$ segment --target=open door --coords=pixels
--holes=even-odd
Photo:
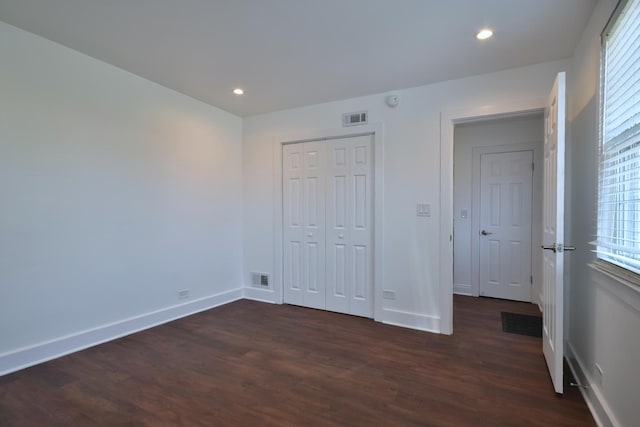
[[[545,109],[544,168],[543,225],[543,351],[556,393],[563,393],[563,311],[564,235],[564,183],[565,161],[565,116],[566,110],[565,95],[566,81],[565,72],[558,74]]]

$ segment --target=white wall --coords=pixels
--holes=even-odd
[[[440,217],[439,204],[453,203],[446,196],[440,200],[441,153],[451,147],[441,145],[441,114],[453,111],[507,111],[511,105],[543,105],[556,73],[570,64],[560,61],[398,91],[402,103],[395,109],[387,108],[381,94],[252,117],[244,120],[33,35],[0,23],[0,277],[0,372],[20,365],[22,351],[122,321],[168,310],[183,302],[177,298],[177,290],[189,287],[192,301],[233,293],[242,283],[250,284],[249,271],[273,273],[274,265],[274,138],[289,134],[299,135],[339,128],[342,112],[369,109],[371,121],[384,125],[384,288],[396,291],[397,300],[384,300],[385,313],[405,312],[406,327],[421,325],[420,316],[437,331],[441,296],[439,231],[448,219]],[[616,0],[600,0],[569,68],[571,138],[569,142],[568,240],[579,248],[568,256],[571,278],[567,302],[570,315],[568,349],[581,379],[591,386],[586,396],[605,422],[629,427],[638,420],[637,385],[640,381],[640,296],[588,267],[593,258],[588,244],[595,231],[596,146],[599,34]],[[432,218],[416,218],[415,203],[432,203]],[[594,363],[602,367],[605,375],[598,380]],[[273,291],[259,295],[275,301]]]
[[[560,61],[399,91],[400,105],[393,110],[384,104],[385,94],[375,95],[251,117],[243,121],[244,220],[245,240],[244,265],[245,283],[249,283],[249,271],[274,272],[274,191],[279,185],[274,179],[273,141],[283,135],[299,135],[340,127],[342,112],[369,110],[371,123],[383,123],[384,131],[384,250],[383,288],[396,291],[396,300],[383,300],[386,320],[400,313],[406,326],[439,329],[441,311],[440,302],[440,268],[441,258],[439,235],[442,222],[440,216],[440,116],[442,111],[472,108],[478,111],[508,110],[510,106],[524,103],[543,107],[557,72],[563,70],[567,64]],[[431,203],[433,215],[429,218],[416,218],[416,203]],[[261,292],[260,299],[276,298],[274,293]]]
[[[242,230],[241,119],[237,117],[39,37],[0,22],[0,258],[0,372],[14,369],[18,364],[34,362],[21,359],[22,350],[153,312],[155,321],[164,320],[157,312],[178,305],[232,293],[235,298],[242,295]],[[190,298],[179,300],[177,291],[186,287],[190,289]]]
[[[568,350],[581,379],[591,387],[586,393],[587,398],[602,419],[604,425],[636,426],[640,417],[638,405],[638,386],[640,379],[640,289],[633,290],[588,267],[594,258],[590,244],[596,231],[596,201],[597,175],[596,170],[600,34],[615,5],[616,0],[601,0],[596,7],[590,22],[572,59],[569,76],[571,137],[568,156],[569,162],[571,191],[567,202],[571,207],[569,235],[566,240],[575,244],[578,249],[566,257],[571,263],[571,278],[568,299],[570,313],[568,337]],[[597,362],[604,372],[600,380],[595,367]]]
[[[544,131],[543,114],[538,114],[460,124],[455,127],[454,172],[454,292],[462,294],[479,296],[479,277],[477,253],[474,260],[472,248],[479,229],[471,227],[479,206],[473,205],[473,149],[481,147],[534,144],[534,162],[537,166],[533,174],[532,233],[532,273],[534,277],[534,284],[532,288],[532,302],[540,303],[542,263],[540,250],[542,231],[541,227],[542,217],[542,158]],[[462,218],[461,214],[463,210],[467,210],[467,218]]]

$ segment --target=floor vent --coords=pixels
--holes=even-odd
[[[251,273],[252,281],[252,286],[255,287],[269,287],[270,282],[268,274],[258,273]]]
[[[348,126],[365,125],[368,123],[368,111],[360,111],[362,112],[344,113],[343,116],[343,126],[346,127]]]

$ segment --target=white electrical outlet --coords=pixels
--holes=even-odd
[[[178,290],[178,295],[179,299],[185,299],[189,297],[189,289]]]

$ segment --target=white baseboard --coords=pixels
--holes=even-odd
[[[246,287],[242,290],[244,290],[244,298],[247,299],[262,302],[276,304],[276,295],[274,291],[270,289],[265,289],[250,287]]]
[[[75,352],[174,320],[238,300],[243,298],[243,288],[239,288],[155,311],[91,329],[0,355],[0,376]]]
[[[605,399],[599,386],[593,379],[576,353],[571,344],[567,343],[567,350],[566,358],[574,377],[578,383],[586,388],[581,387],[580,391],[598,426],[603,427],[618,427],[622,425],[616,419],[611,409]]]
[[[453,293],[455,294],[467,296],[473,296],[472,288],[473,287],[469,284],[454,283],[453,288]]]
[[[402,311],[389,309],[383,309],[383,314],[382,323],[424,331],[440,333],[440,317],[430,316],[421,314]]]
[[[538,299],[537,304],[539,308],[540,312],[544,311],[543,310],[542,305],[543,300],[543,296],[542,293],[539,293],[538,295]]]

